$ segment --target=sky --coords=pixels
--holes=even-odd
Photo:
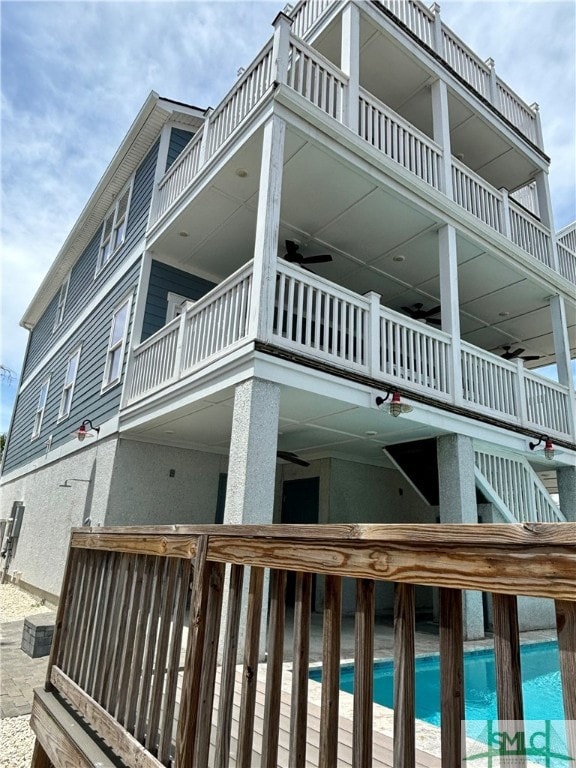
[[[246,67],[272,34],[272,21],[286,3],[269,0],[250,2],[132,0],[127,2],[95,1],[1,0],[1,163],[2,221],[0,363],[16,376],[1,376],[0,432],[7,431],[28,335],[18,324],[46,272],[150,91],[200,107],[215,106],[233,83],[240,67]],[[576,220],[575,178],[576,90],[576,0],[522,0],[442,0],[442,19],[482,58],[494,58],[497,72],[527,103],[539,103],[546,150],[552,161],[550,180],[556,228],[560,228]]]

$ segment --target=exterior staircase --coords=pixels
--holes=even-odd
[[[528,461],[523,456],[507,455],[475,449],[475,462],[476,498],[478,504],[490,503],[505,523],[538,523],[567,522],[565,517]],[[439,494],[436,441],[430,439],[387,446],[386,453],[423,499],[431,506],[439,506]]]
[[[514,523],[523,523],[532,522],[536,523],[567,522],[565,517],[528,461],[522,456],[505,456],[491,453],[481,450],[475,450],[475,474],[477,486],[507,522]]]

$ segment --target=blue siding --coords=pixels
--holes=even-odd
[[[128,217],[126,237],[123,245],[101,272],[95,277],[101,233],[101,226],[72,269],[63,322],[53,333],[59,289],[33,330],[23,372],[23,379],[35,367],[58,339],[65,335],[80,313],[88,300],[93,296],[110,277],[113,271],[131,252],[136,244],[145,234],[149,211],[158,152],[158,140],[139,167],[135,175]]]
[[[180,154],[189,141],[193,137],[194,133],[192,132],[177,128],[172,128],[171,130],[169,146],[167,155],[166,170],[170,167]]]
[[[19,466],[44,455],[49,434],[53,436],[52,448],[71,440],[71,433],[88,417],[97,425],[118,413],[127,360],[127,353],[133,318],[130,318],[129,333],[123,364],[123,375],[120,383],[101,394],[102,384],[113,311],[121,300],[137,287],[141,265],[139,260],[110,291],[89,318],[71,337],[68,342],[19,396],[16,403],[13,425],[7,446],[3,471],[8,472]],[[70,414],[66,419],[57,424],[61,398],[69,355],[81,345],[79,365]],[[51,375],[47,402],[40,434],[38,438],[31,440],[32,429],[41,385]],[[132,316],[136,302],[132,301]]]
[[[152,261],[143,325],[142,336],[142,342],[166,324],[167,298],[169,292],[173,292],[192,300],[197,300],[203,296],[216,285],[212,282],[180,270],[157,261]]]

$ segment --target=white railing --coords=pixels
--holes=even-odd
[[[493,105],[517,128],[528,138],[535,144],[538,144],[538,138],[536,124],[536,114],[533,109],[529,106],[521,99],[497,76],[496,86],[497,90],[497,103]]]
[[[452,158],[453,199],[466,210],[500,233],[503,231],[502,220],[502,211],[503,203],[502,194],[481,178],[465,165],[456,159]]]
[[[557,242],[557,249],[560,274],[575,285],[576,283],[576,253],[565,247],[561,242]]]
[[[509,204],[510,218],[510,229],[512,241],[543,263],[552,268],[554,268],[553,260],[551,250],[551,238],[549,230],[535,220],[520,207],[510,200]]]
[[[434,14],[421,3],[413,0],[381,0],[383,5],[402,21],[417,37],[430,47],[434,48]]]
[[[576,254],[576,223],[574,223],[558,231],[558,241],[566,248],[567,248]]]
[[[447,63],[469,84],[486,99],[490,101],[490,67],[477,56],[470,48],[447,27],[443,25],[442,33],[443,43],[443,56]]]
[[[502,514],[511,522],[527,523],[538,522],[565,522],[565,518],[530,465],[524,457],[514,457],[499,455],[476,449],[475,454],[476,476],[483,491]]]
[[[347,83],[347,77],[329,61],[316,51],[305,44],[291,37],[289,48],[290,52],[287,79],[287,85],[322,110],[340,122],[343,122],[344,94]]]
[[[132,401],[145,393],[151,392],[168,383],[177,377],[176,362],[180,325],[180,318],[177,317],[133,350],[132,373],[128,401]]]
[[[416,390],[426,390],[447,399],[450,395],[450,348],[451,340],[448,334],[407,318],[386,308],[380,307],[380,352],[379,369],[387,378],[408,384]]]
[[[569,399],[567,388],[542,376],[525,372],[524,377],[527,417],[528,424],[538,429],[546,426],[546,430],[564,436],[571,434],[570,412]]]
[[[204,125],[196,134],[167,172],[158,185],[158,193],[154,215],[156,219],[160,218],[176,201],[187,188],[199,170],[202,144],[204,133]]]
[[[196,302],[187,312],[185,321],[181,372],[186,373],[197,366],[201,362],[205,361],[224,350],[232,347],[235,343],[245,339],[248,333],[248,314],[249,310],[252,274],[252,262],[250,262],[210,292],[203,301]]]
[[[316,357],[342,366],[367,371],[367,366],[369,301],[317,276],[312,277],[287,264],[278,264],[272,337],[280,346],[306,352],[312,351]]]
[[[334,4],[334,0],[303,0],[296,5],[291,15],[293,20],[291,29],[294,35],[302,39],[313,26],[316,21],[330,5]]]
[[[249,262],[203,297],[179,317],[175,319],[140,345],[134,349],[131,383],[128,404],[150,394],[178,380],[224,351],[229,352],[239,343],[244,341],[248,332],[248,313],[253,262]]]
[[[208,156],[210,158],[260,100],[271,84],[272,64],[272,41],[270,41],[234,86],[210,117],[210,127],[208,145]]]
[[[518,389],[518,369],[517,364],[502,359],[462,341],[461,348],[462,382],[463,400],[487,412],[496,412],[506,416],[519,417]]]
[[[440,164],[442,149],[424,134],[383,104],[361,89],[359,101],[359,135],[372,145],[435,188],[440,190]]]
[[[539,204],[535,182],[532,182],[510,193],[510,198],[534,215],[538,218],[540,218]]]

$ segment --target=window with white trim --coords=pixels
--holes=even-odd
[[[63,321],[67,296],[70,280],[70,273],[68,273],[60,288],[57,305],[55,321],[53,330],[57,329]]]
[[[34,419],[33,429],[31,439],[34,439],[38,437],[40,433],[46,405],[50,379],[49,378],[41,384],[37,407]]]
[[[131,183],[122,192],[118,197],[116,202],[104,221],[100,246],[97,271],[100,271],[110,260],[115,253],[125,240],[129,206],[132,187]]]
[[[104,377],[102,388],[103,390],[116,384],[120,381],[122,373],[122,365],[124,357],[124,353],[128,330],[131,304],[131,297],[123,302],[113,313],[111,329],[106,358]]]
[[[166,323],[167,323],[179,316],[195,303],[193,300],[173,292],[168,292],[167,297],[167,304]]]
[[[74,389],[79,365],[80,353],[80,348],[79,348],[71,354],[68,360],[64,384],[61,400],[58,419],[61,420],[67,417],[70,412]]]

